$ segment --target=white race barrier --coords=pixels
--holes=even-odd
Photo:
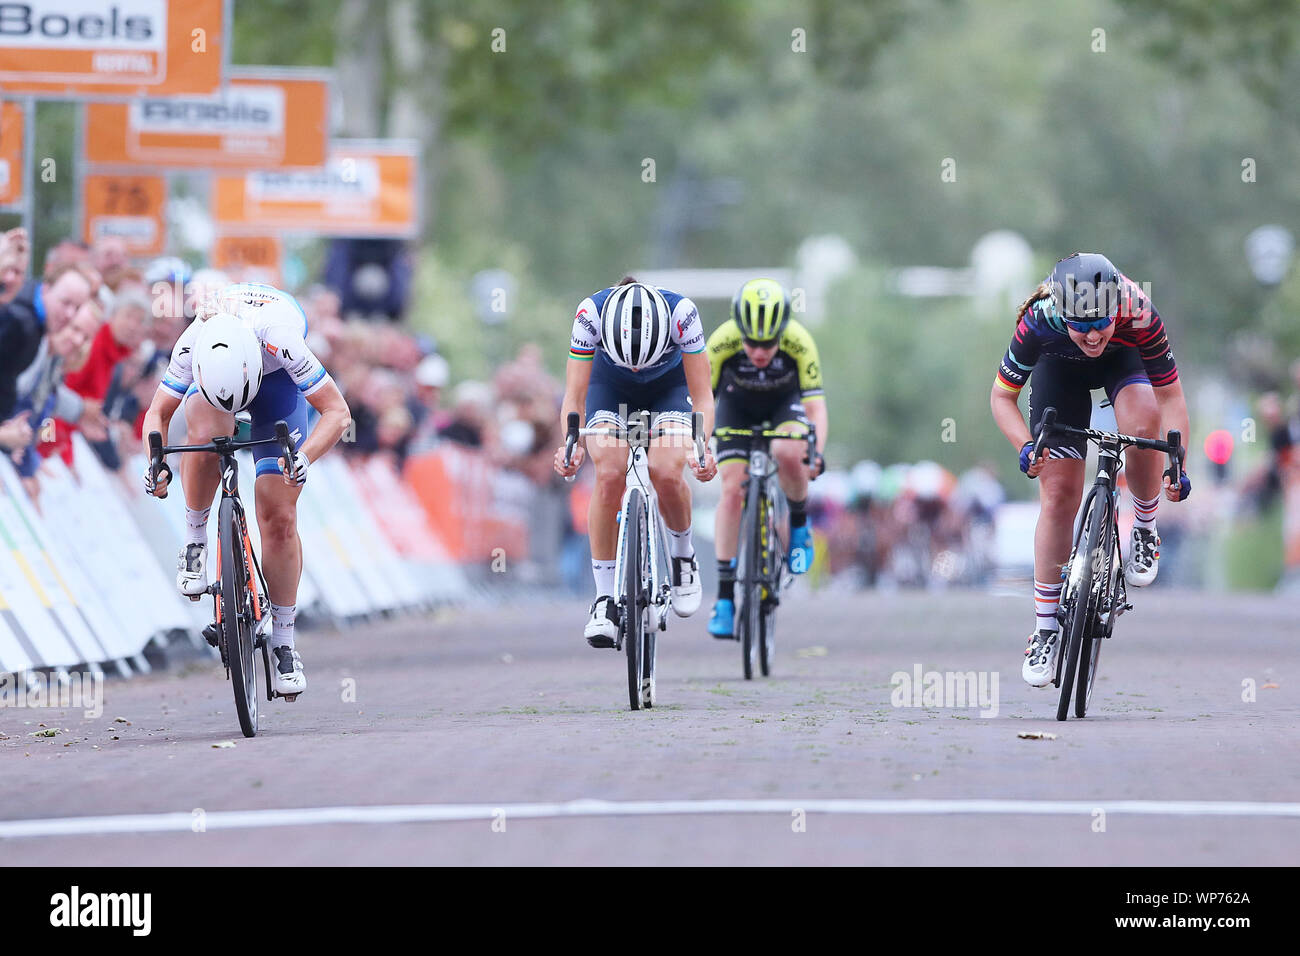
[[[180,490],[178,461],[170,462],[178,477],[167,500],[148,498],[138,486],[146,458],[140,453],[127,460],[123,479],[105,470],[81,436],[74,436],[74,468],[55,458],[41,463],[39,508],[32,504],[8,456],[0,455],[0,671],[18,672],[41,667],[62,668],[112,661],[125,673],[148,669],[142,651],[151,639],[175,630],[195,633],[211,618],[211,599],[188,603],[175,592],[172,568],[185,536],[184,500]],[[376,461],[360,464],[357,474],[336,454],[314,464],[297,508],[305,565],[298,595],[299,608],[315,608],[339,620],[463,597],[468,588],[464,577],[428,527],[423,511],[389,465]],[[251,455],[240,453],[241,487],[254,545],[261,554]],[[406,555],[394,545],[389,525],[374,519],[391,506],[402,514],[402,549],[417,541],[419,558]],[[215,546],[215,531],[210,523],[209,542]]]

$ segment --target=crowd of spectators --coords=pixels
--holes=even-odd
[[[30,496],[39,504],[40,461],[57,453],[73,464],[72,432],[79,429],[105,465],[116,472],[139,445],[141,421],[180,334],[194,317],[194,301],[203,289],[240,279],[204,268],[194,272],[179,258],[164,258],[145,263],[133,261],[119,239],[107,238],[90,246],[67,239],[50,248],[39,274],[32,271],[30,237],[19,228],[0,235],[0,451],[12,459]],[[330,371],[349,402],[354,422],[340,447],[344,456],[384,456],[400,469],[407,458],[449,443],[476,450],[494,465],[519,472],[538,485],[553,482],[549,458],[559,440],[560,384],[544,370],[539,349],[527,345],[488,380],[452,382],[448,364],[428,339],[397,323],[341,313],[339,292],[319,284],[298,295],[308,319],[308,344]]]

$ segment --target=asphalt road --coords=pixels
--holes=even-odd
[[[0,709],[0,864],[712,864],[1293,864],[1300,854],[1300,686],[1294,604],[1269,597],[1164,593],[1142,592],[1102,657],[1102,677],[1088,719],[1055,722],[1055,691],[1027,688],[1018,676],[1032,602],[977,593],[792,595],[783,607],[777,668],[773,678],[743,681],[739,645],[708,639],[703,617],[673,621],[660,643],[658,705],[652,712],[628,712],[623,657],[588,648],[580,635],[586,606],[524,604],[445,610],[433,616],[299,635],[310,686],[299,702],[264,706],[261,735],[249,741],[239,735],[229,688],[216,666],[203,660],[104,686],[104,714],[95,720],[71,710]],[[989,693],[984,706],[896,706],[895,673],[912,674],[975,671]],[[325,814],[229,813],[338,807]],[[29,736],[43,725],[61,730],[52,738]]]

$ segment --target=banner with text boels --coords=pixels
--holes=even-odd
[[[0,4],[0,88],[9,93],[61,99],[127,99],[139,96],[216,93],[229,60],[230,0],[30,0]]]
[[[253,169],[318,168],[326,163],[329,135],[331,74],[325,70],[259,67],[235,68],[230,71],[229,84],[218,94],[142,98],[129,103],[97,103],[86,105],[85,160],[97,166],[143,166],[155,168],[234,168]]]

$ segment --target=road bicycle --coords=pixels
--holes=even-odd
[[[1060,690],[1056,719],[1066,721],[1073,692],[1075,717],[1085,717],[1094,687],[1102,641],[1112,636],[1117,618],[1133,607],[1127,600],[1120,548],[1117,475],[1121,466],[1121,453],[1129,447],[1162,452],[1169,456],[1170,466],[1165,473],[1176,488],[1180,482],[1184,452],[1179,431],[1170,429],[1164,441],[1057,424],[1057,409],[1045,408],[1041,428],[1034,447],[1034,459],[1038,458],[1050,435],[1080,436],[1098,444],[1097,478],[1088,493],[1075,530],[1072,551],[1062,575],[1064,582],[1058,613],[1064,645],[1058,649],[1054,683]]]
[[[170,481],[173,474],[164,457],[173,453],[214,453],[218,455],[221,478],[221,500],[218,513],[217,569],[214,582],[203,592],[214,597],[214,623],[204,630],[204,636],[218,648],[228,678],[232,682],[237,716],[243,736],[252,738],[257,734],[259,714],[255,650],[261,649],[268,702],[279,696],[292,703],[299,695],[274,692],[267,635],[270,619],[267,585],[249,536],[246,515],[238,490],[238,464],[234,454],[241,449],[278,442],[292,478],[296,447],[285,421],[278,421],[273,439],[240,440],[227,436],[218,437],[202,445],[163,446],[161,433],[151,432],[148,437],[150,452],[150,474],[155,482],[164,471]]]
[[[702,413],[694,413],[690,430],[662,425],[652,429],[648,410],[629,418],[628,425],[580,428],[578,413],[568,414],[564,465],[570,464],[579,436],[605,436],[629,444],[626,485],[618,517],[620,525],[615,564],[619,626],[614,650],[626,651],[630,710],[649,709],[655,704],[656,631],[665,631],[671,603],[671,577],[668,567],[667,530],[659,511],[657,496],[649,475],[648,449],[652,440],[659,437],[691,437],[699,466],[704,466],[705,450]]]
[[[788,576],[787,558],[788,542],[782,532],[787,504],[777,477],[778,467],[769,450],[772,439],[804,439],[808,445],[804,464],[811,462],[816,452],[816,430],[812,424],[802,437],[773,429],[770,421],[752,428],[718,427],[713,434],[720,438],[743,438],[749,441],[745,496],[739,532],[736,570],[737,610],[734,631],[742,645],[742,656],[745,680],[752,679],[756,670],[764,676],[770,675],[775,655],[775,618],[784,578]]]

